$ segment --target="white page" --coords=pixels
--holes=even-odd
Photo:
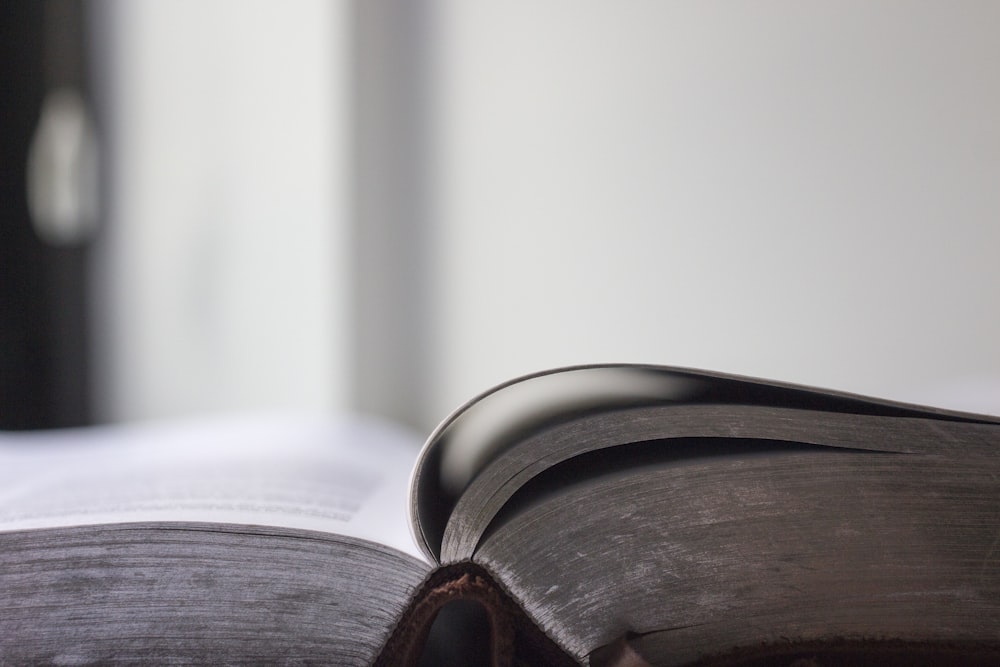
[[[420,445],[419,438],[387,424],[367,420],[277,416],[257,416],[159,424],[114,426],[44,432],[0,434],[0,531],[119,522],[172,521],[218,522],[306,529],[347,535],[379,542],[422,558],[413,543],[406,518],[408,480]]]

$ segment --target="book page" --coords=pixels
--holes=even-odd
[[[46,432],[0,434],[0,531],[123,522],[176,521],[231,523],[305,529],[346,535],[378,542],[417,556],[406,518],[407,483],[420,445],[418,438],[388,424],[357,419],[333,419],[313,417],[255,416],[160,424],[111,426]]]

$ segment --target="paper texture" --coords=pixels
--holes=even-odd
[[[419,446],[418,438],[385,424],[360,420],[269,416],[256,416],[171,424],[118,426],[35,433],[0,435],[0,531],[104,523],[159,521],[199,521],[274,526],[331,532],[371,540],[417,556],[406,521],[406,495],[408,480]]]

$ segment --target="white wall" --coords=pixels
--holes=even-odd
[[[918,396],[922,387],[971,376],[1000,375],[1000,122],[1000,3],[979,2],[587,2],[544,0],[528,3],[443,0],[433,4],[430,151],[433,285],[436,295],[430,353],[438,372],[423,399],[431,421],[484,387],[519,373],[565,363],[626,360],[696,366],[905,398]]]
[[[288,407],[327,410],[348,404],[349,198],[349,6],[320,0],[286,3],[241,0],[157,2],[116,0],[102,4],[100,17],[111,22],[104,61],[110,92],[107,135],[113,172],[109,223],[96,253],[97,293],[101,300],[97,321],[100,415],[105,419],[136,419],[196,412]]]
[[[985,2],[730,2],[369,0],[364,3],[104,0],[114,21],[110,62],[114,118],[109,133],[116,180],[109,227],[98,253],[98,291],[106,296],[99,328],[104,418],[128,419],[213,410],[291,407],[373,410],[427,428],[468,396],[517,374],[568,363],[623,360],[696,366],[905,398],[938,397],[924,389],[1000,376],[1000,261],[1000,4]]]

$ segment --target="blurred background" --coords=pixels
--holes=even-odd
[[[702,368],[1000,413],[1000,38],[1000,3],[912,0],[723,2],[384,0],[267,2],[260,0],[11,0],[0,9],[3,100],[0,200],[0,429],[35,428],[171,417],[196,413],[284,409],[377,413],[424,431],[477,392],[519,374],[572,363],[635,361]]]

